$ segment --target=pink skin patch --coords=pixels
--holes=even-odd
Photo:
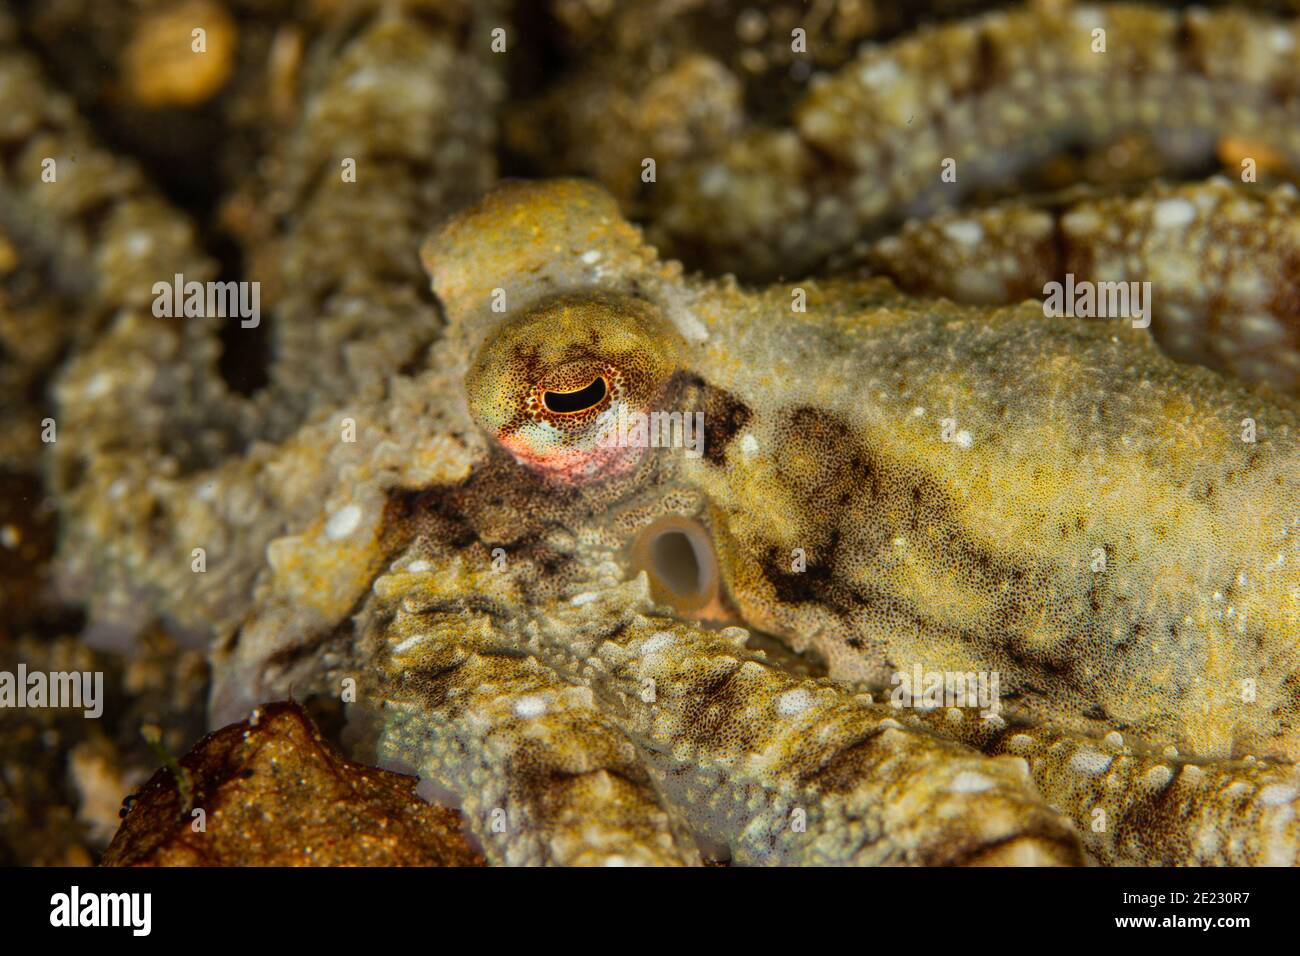
[[[635,467],[645,449],[638,447],[622,447],[566,448],[562,447],[540,450],[516,434],[499,439],[517,462],[559,484],[578,485],[626,474]]]

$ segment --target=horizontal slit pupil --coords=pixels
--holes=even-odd
[[[549,411],[557,413],[571,413],[585,410],[597,404],[605,397],[607,390],[603,377],[598,377],[586,386],[573,392],[564,392],[544,391],[543,396],[543,403]]]

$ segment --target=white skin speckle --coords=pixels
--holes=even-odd
[[[717,163],[707,167],[702,173],[699,180],[698,187],[701,194],[707,197],[716,197],[725,192],[729,179],[726,169]]]
[[[1031,748],[1034,742],[1031,736],[1024,734],[1015,734],[1007,742],[1008,749],[1014,752]]]
[[[584,264],[593,265],[601,259],[601,252],[598,250],[590,250],[582,254],[581,259]]]
[[[332,540],[339,540],[352,534],[360,526],[362,515],[362,509],[356,503],[344,507],[329,517],[325,528],[326,536]]]
[[[597,600],[599,596],[596,592],[583,592],[570,599],[573,606],[583,606],[591,603]]]
[[[876,89],[887,87],[897,81],[901,74],[898,64],[891,59],[880,59],[864,66],[859,72],[859,78],[864,85]]]
[[[545,700],[537,696],[525,696],[516,701],[514,708],[515,715],[522,718],[534,718],[546,714],[547,706]]]
[[[101,397],[109,393],[112,387],[112,381],[110,376],[103,372],[99,372],[90,378],[84,388],[84,394],[86,398],[93,399]]]
[[[1067,235],[1078,237],[1086,236],[1095,233],[1101,226],[1100,220],[1095,212],[1087,209],[1072,211],[1063,217],[1062,226]]]
[[[1075,772],[1091,776],[1101,774],[1109,768],[1114,758],[1110,756],[1088,748],[1083,748],[1074,754],[1069,763],[1070,769]]]
[[[1172,769],[1166,765],[1157,765],[1150,768],[1145,775],[1145,782],[1153,788],[1159,789],[1168,785],[1172,780],[1174,775]]]
[[[1218,832],[1210,827],[1204,827],[1198,832],[1197,846],[1202,854],[1209,856],[1216,852],[1221,841]]]
[[[1154,209],[1154,222],[1157,227],[1162,229],[1177,228],[1188,225],[1196,219],[1196,206],[1186,199],[1177,198],[1163,200],[1156,203]]]
[[[1111,731],[1104,736],[1103,743],[1109,747],[1118,748],[1123,747],[1124,743],[1123,735],[1116,731]]]
[[[973,771],[963,771],[957,774],[947,788],[948,792],[959,793],[980,793],[993,788],[994,784],[988,777]]]
[[[654,634],[643,644],[643,653],[655,653],[663,650],[675,643],[675,637],[672,633],[660,631]]]
[[[741,438],[740,447],[742,452],[747,458],[752,456],[758,452],[759,448],[759,444],[757,439],[751,434],[747,433]]]
[[[153,237],[149,234],[145,232],[137,232],[131,234],[127,241],[126,248],[131,255],[137,257],[142,257],[148,255],[152,250],[154,246]]]
[[[1105,27],[1105,18],[1101,11],[1094,7],[1080,7],[1073,13],[1071,18],[1077,27],[1084,30],[1090,30],[1097,27]]]
[[[1286,331],[1282,324],[1271,316],[1263,314],[1249,314],[1242,317],[1238,324],[1251,341],[1264,345],[1276,344],[1285,340]]]
[[[973,444],[973,439],[969,431],[961,430],[953,439],[954,443],[960,448],[964,450],[969,450]]]
[[[1227,279],[1228,295],[1243,309],[1252,307],[1267,301],[1271,291],[1270,283],[1261,272],[1255,269],[1242,269],[1232,273]]]
[[[673,314],[674,323],[683,336],[690,341],[699,343],[707,340],[708,336],[707,328],[703,324],[694,314],[686,310],[681,310]]]
[[[424,573],[432,570],[432,566],[428,561],[421,559],[417,559],[409,564],[406,569],[409,573]]]
[[[395,653],[401,654],[406,652],[424,641],[428,639],[428,635],[423,633],[419,633],[411,636],[400,642],[394,649]]]
[[[782,716],[792,716],[801,713],[809,708],[812,704],[812,696],[806,689],[800,688],[781,694],[776,701],[776,709],[778,714]]]
[[[1266,806],[1283,806],[1297,799],[1300,794],[1300,789],[1286,784],[1271,784],[1261,789],[1258,795],[1259,802]]]
[[[948,238],[959,244],[973,246],[981,242],[984,237],[984,231],[980,223],[970,220],[959,220],[943,225],[943,232]]]

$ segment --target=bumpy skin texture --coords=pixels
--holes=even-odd
[[[247,398],[228,389],[217,369],[216,319],[158,319],[147,310],[152,282],[179,272],[188,280],[210,278],[210,264],[198,256],[184,218],[174,215],[138,223],[133,233],[92,236],[98,259],[82,276],[93,283],[93,307],[112,317],[100,338],[65,366],[54,388],[63,439],[52,447],[54,483],[70,518],[61,571],[68,593],[89,593],[106,639],[119,639],[152,615],[163,615],[179,632],[226,634],[250,607],[255,576],[268,555],[292,564],[289,545],[266,551],[287,525],[302,528],[294,512],[319,507],[320,482],[344,465],[341,458],[321,469],[320,447],[355,456],[356,446],[339,445],[345,429],[361,427],[357,411],[389,392],[388,375],[420,354],[437,333],[440,318],[419,289],[418,247],[426,218],[437,219],[469,198],[454,187],[485,188],[493,166],[485,151],[491,134],[457,117],[472,102],[488,111],[500,79],[439,30],[413,18],[376,14],[327,61],[279,160],[296,171],[278,179],[267,201],[272,210],[291,205],[274,237],[251,250],[276,353],[268,387]],[[154,199],[137,184],[134,169],[113,167],[124,187],[99,201],[109,210],[96,220],[129,225],[145,215]],[[49,216],[59,241],[58,265],[80,267],[81,223]],[[48,203],[87,188],[79,176],[32,194]],[[313,606],[344,600],[303,584]],[[340,156],[357,161],[357,182],[342,181]],[[194,547],[203,547],[207,571],[196,577],[192,564]],[[118,257],[141,250],[147,261],[122,263]],[[277,460],[286,471],[282,481],[266,472]],[[407,466],[421,468],[423,454]]]
[[[951,212],[907,224],[899,233],[874,244],[866,259],[871,270],[893,278],[906,291],[980,304],[1009,303],[1042,296],[1046,285],[1072,276],[1075,282],[1151,282],[1151,329],[1160,345],[1174,357],[1216,368],[1245,381],[1266,382],[1284,394],[1300,395],[1300,299],[1294,291],[1300,280],[1300,203],[1290,183],[1271,189],[1216,180],[1201,184],[1153,189],[1140,197],[1093,198],[1062,202],[1057,208],[1037,208],[1014,202],[966,212]]]
[[[1295,865],[1297,775],[1293,764],[1252,758],[1208,761],[1178,755],[1177,749],[1168,746],[1158,753],[1148,745],[1113,730],[1099,739],[1026,724],[1000,729],[960,711],[949,710],[940,715],[925,715],[916,720],[992,755],[1019,755],[1030,761],[1039,790],[1057,808],[1082,824],[1077,830],[1090,858],[1107,865]]]
[[[43,285],[43,302],[35,303],[33,325],[41,308],[62,311],[62,320],[30,333],[39,339],[57,329],[57,340],[46,348],[53,353],[77,335],[95,331],[117,308],[146,308],[152,300],[151,286],[156,277],[182,271],[201,281],[213,277],[216,265],[196,247],[194,227],[163,200],[136,166],[99,146],[67,96],[48,86],[36,58],[18,47],[16,28],[5,11],[0,11],[0,82],[6,106],[0,125],[0,184],[0,232],[4,233],[8,271],[17,271],[11,282]],[[200,348],[203,334],[212,331],[211,324],[196,319],[187,345],[199,354],[194,361],[199,368],[212,351]],[[191,398],[196,408],[219,402],[206,375]],[[14,347],[14,364],[23,365],[23,349]]]
[[[609,583],[519,615],[465,568],[491,565],[481,545],[461,556],[423,559],[419,572],[387,575],[376,584],[383,606],[404,605],[382,630],[386,709],[381,753],[467,795],[464,809],[493,859],[510,863],[678,863],[698,860],[697,839],[742,864],[806,863],[919,864],[1076,863],[1080,858],[1073,831],[1033,791],[1023,759],[989,759],[921,730],[905,730],[888,708],[823,681],[793,678],[745,648],[741,629],[714,634],[654,613],[643,579],[624,584]]]
[[[1294,761],[1300,749],[1296,695],[1296,501],[1300,486],[1296,410],[1201,370],[1168,361],[1145,334],[1122,324],[1045,318],[1036,306],[980,314],[942,303],[917,308],[880,281],[807,283],[805,312],[791,311],[800,287],[746,291],[732,284],[684,280],[673,265],[661,265],[620,220],[608,197],[579,183],[502,189],[446,229],[425,251],[439,298],[466,335],[511,336],[518,352],[530,346],[508,322],[495,332],[491,291],[502,287],[515,308],[564,310],[568,299],[602,292],[607,312],[592,328],[626,322],[618,300],[653,305],[689,344],[678,367],[681,389],[666,408],[705,410],[710,447],[696,460],[675,449],[651,449],[640,473],[667,493],[683,487],[713,538],[727,591],[743,620],[826,658],[833,678],[882,688],[894,671],[997,671],[1013,705],[1004,719],[1055,726],[1051,734],[1015,738],[1049,800],[1088,826],[1088,782],[1108,771],[1099,758],[1058,759],[1057,735],[1073,747],[1120,727],[1150,746],[1214,761],[1210,770],[1256,810],[1224,820],[1218,834],[1244,828],[1262,860],[1294,857]],[[1152,846],[1117,848],[1112,827],[1096,852],[1103,858],[1158,858],[1205,862],[1220,859],[1201,817],[1167,818],[1179,800],[1140,807],[1166,835],[1145,833]],[[1179,758],[1170,758],[1144,780],[1172,779]],[[1256,442],[1242,441],[1242,418],[1257,422]],[[541,246],[531,240],[537,223],[553,224]],[[1277,760],[1240,771],[1232,758]],[[1111,772],[1123,784],[1133,762],[1120,760]],[[537,333],[585,338],[556,325]],[[806,557],[804,571],[792,568],[796,548]]]
[[[1149,134],[1171,170],[1194,167],[1212,154],[1221,136],[1247,141],[1279,167],[1295,171],[1299,157],[1295,64],[1296,22],[1232,11],[1168,11],[1133,5],[1040,4],[924,29],[865,52],[809,91],[794,109],[792,124],[755,128],[719,153],[698,156],[664,176],[651,239],[705,263],[752,277],[800,276],[872,230],[886,229],[901,217],[940,210],[980,187],[1006,182],[1069,143],[1097,146],[1134,131]],[[941,179],[945,159],[955,161],[955,181]],[[1093,50],[1096,29],[1105,30],[1105,53]]]
[[[221,389],[210,329],[157,322],[127,307],[59,379],[61,443],[52,451],[69,529],[61,558],[108,618],[136,608],[215,633],[213,724],[239,719],[256,702],[361,685],[354,712],[357,746],[457,797],[493,862],[691,862],[721,853],[743,862],[1078,862],[1081,850],[1111,862],[1293,862],[1297,859],[1296,412],[1293,406],[1162,356],[1145,335],[1126,327],[1044,318],[1040,306],[980,310],[907,298],[883,281],[834,280],[755,289],[690,278],[653,252],[598,188],[562,182],[505,188],[441,229],[423,253],[447,327],[425,352],[437,312],[376,261],[326,338],[283,336],[287,366],[303,372],[311,347],[340,347],[355,314],[361,347],[321,359],[340,376],[316,384],[274,368],[267,396],[285,396],[283,418]],[[561,362],[525,376],[523,395],[570,391],[605,365],[656,368],[645,409],[705,413],[703,456],[654,447],[612,466],[581,426],[513,448],[493,415],[528,366],[528,346]],[[896,711],[874,687],[916,663],[928,670],[999,671],[1005,698],[1001,714]],[[455,38],[398,18],[357,31],[351,70],[397,51],[423,64],[457,62]],[[716,589],[718,599],[699,603],[655,554],[655,534],[691,526],[698,589]],[[759,631],[779,635],[831,673],[812,677],[774,652],[758,655]],[[329,305],[325,281],[284,300],[294,323]],[[634,363],[604,350],[615,330],[649,337]],[[346,275],[353,248],[328,246],[316,263]],[[446,98],[411,94],[401,105],[440,111]],[[761,168],[773,193],[784,195],[783,166]],[[207,549],[207,571],[193,571],[192,548]],[[1254,444],[1240,440],[1244,417],[1259,429]],[[752,633],[713,630],[727,616]],[[373,336],[414,349],[367,347]],[[540,316],[533,342],[517,331]],[[414,177],[421,159],[394,168]]]
[[[939,0],[901,4],[873,1],[844,3],[773,0],[758,5],[742,0],[638,0],[614,3],[557,0],[550,4],[565,47],[571,50],[573,65],[539,95],[508,107],[503,130],[507,142],[547,175],[589,175],[600,181],[618,198],[625,212],[643,212],[656,201],[656,187],[642,180],[643,160],[652,157],[668,177],[695,157],[719,154],[740,132],[761,122],[780,122],[818,72],[838,69],[852,58],[857,47],[868,40],[897,36],[920,21],[975,12],[990,6],[981,0]],[[794,31],[803,30],[803,50],[794,51]]]

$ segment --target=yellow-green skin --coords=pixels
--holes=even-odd
[[[973,711],[895,712],[906,727],[1025,758],[1046,800],[1074,818],[1086,845],[1098,859],[1131,862],[1294,861],[1300,846],[1295,820],[1297,735],[1300,462],[1295,409],[1163,356],[1144,333],[1122,324],[1046,318],[1035,305],[990,312],[907,300],[883,282],[824,282],[754,289],[684,278],[675,264],[659,262],[600,189],[576,182],[505,186],[456,219],[426,246],[424,259],[452,323],[447,346],[476,354],[512,331],[511,316],[553,309],[600,294],[601,309],[587,310],[594,342],[653,308],[682,345],[659,399],[669,408],[705,411],[711,446],[697,459],[676,448],[648,449],[634,475],[590,476],[580,485],[515,477],[517,495],[566,531],[573,561],[547,591],[536,564],[504,572],[521,587],[503,630],[530,645],[564,683],[588,686],[621,728],[650,727],[654,753],[685,746],[670,728],[693,703],[760,719],[770,692],[729,679],[707,691],[678,671],[669,676],[673,704],[631,705],[633,682],[615,666],[646,628],[681,635],[684,624],[647,624],[634,611],[647,595],[622,596],[624,624],[605,623],[583,644],[581,626],[559,624],[579,606],[606,600],[601,589],[564,590],[563,579],[628,578],[618,545],[666,514],[693,515],[706,525],[719,561],[726,597],[740,622],[824,659],[835,686],[887,691],[897,671],[998,672],[1004,710],[987,721]],[[816,723],[779,745],[778,720],[753,744],[718,753],[721,778],[748,790],[794,785],[800,772],[776,773],[775,754],[797,763],[818,736]],[[742,851],[748,844],[697,802],[672,799],[687,828]],[[524,519],[511,535],[481,505],[472,523],[480,542],[531,554]],[[468,409],[481,423],[511,395],[480,369],[469,379]],[[933,794],[934,779],[913,778],[909,799]],[[843,690],[826,689],[836,700],[885,709]],[[462,601],[486,588],[479,579],[456,587]],[[502,450],[495,468],[528,472]],[[410,640],[399,613],[391,645]],[[503,290],[509,313],[493,312],[494,290]],[[691,627],[701,650],[719,640]],[[469,566],[472,556],[440,557],[429,560]],[[654,662],[633,650],[633,672]]]
[[[456,38],[396,13],[363,28],[317,93],[347,120],[294,140],[292,169],[332,171],[340,142],[363,140],[411,150],[396,191],[383,171],[341,188],[327,175],[286,247],[289,296],[275,308],[272,386],[248,402],[229,392],[217,371],[214,327],[154,318],[133,275],[153,276],[163,258],[129,271],[136,228],[198,276],[205,265],[164,204],[112,175],[112,216],[61,215],[97,206],[57,199],[89,185],[83,173],[0,193],[57,200],[51,220],[67,272],[86,272],[69,239],[90,228],[92,300],[107,325],[66,364],[55,383],[59,440],[47,452],[63,516],[60,567],[98,626],[126,615],[213,637],[213,724],[239,719],[257,702],[325,693],[348,700],[355,746],[422,774],[437,794],[456,797],[493,862],[691,862],[726,854],[737,863],[1081,862],[1198,863],[1295,862],[1300,844],[1295,767],[1295,413],[1211,375],[1170,364],[1133,330],[1042,318],[1040,309],[961,309],[902,298],[882,283],[803,284],[805,312],[788,285],[757,292],[687,279],[652,253],[601,192],[572,182],[507,188],[443,228],[425,255],[447,325],[430,349],[440,315],[387,250],[412,252],[418,176],[459,185],[467,153],[455,120],[491,112],[441,88],[478,74]],[[568,392],[622,335],[647,372],[631,400],[640,410],[700,410],[707,418],[704,456],[650,448],[627,469],[536,469],[554,453],[546,440],[526,446],[523,465],[496,437],[491,412],[516,400],[514,359],[492,357],[526,316],[571,316],[545,343],[563,356],[554,387]],[[986,720],[974,709],[897,709],[872,685],[909,666],[999,670],[1004,707]],[[648,531],[695,521],[721,570],[723,593],[701,604],[668,596],[637,555]],[[1186,33],[1229,45],[1232,63],[1268,64],[1219,29]],[[7,134],[24,143],[50,126],[17,111]],[[792,225],[777,205],[777,232],[797,245],[821,225]],[[761,163],[749,166],[777,197],[800,197]],[[358,306],[328,292],[341,275],[356,285]],[[990,133],[1020,143],[1024,125],[997,123]],[[758,632],[777,634],[805,655],[782,654]],[[566,425],[567,450],[581,455],[585,434]],[[574,333],[589,353],[570,369]],[[819,657],[835,679],[808,676]],[[1240,441],[1248,417],[1258,440]]]

